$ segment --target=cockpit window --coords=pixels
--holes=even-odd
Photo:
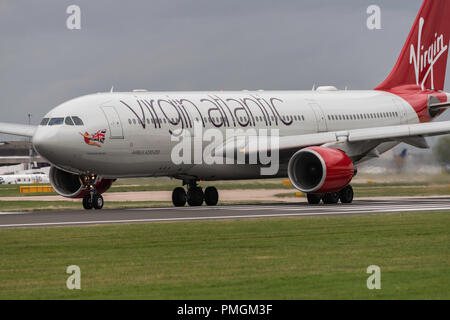
[[[46,126],[48,124],[49,120],[49,118],[43,118],[40,124],[42,126]]]
[[[75,125],[79,126],[83,126],[84,124],[82,120],[78,117],[76,116],[72,116],[73,121],[75,124]]]
[[[51,118],[48,124],[49,126],[58,125],[62,125],[64,122],[64,118]]]
[[[65,124],[68,125],[73,126],[74,124],[74,122],[73,122],[71,117],[66,117],[65,120]]]

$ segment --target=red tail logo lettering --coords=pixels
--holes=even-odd
[[[425,89],[424,86],[429,77],[431,77],[431,89],[434,90],[434,65],[439,59],[448,49],[448,45],[444,45],[444,34],[438,35],[436,32],[434,36],[435,37],[434,41],[425,51],[422,42],[422,33],[425,21],[423,18],[420,18],[419,27],[417,46],[417,50],[412,43],[411,45],[410,58],[410,64],[414,64],[415,75],[416,79],[416,84],[421,86],[422,90]],[[420,76],[425,69],[427,71],[421,80]]]

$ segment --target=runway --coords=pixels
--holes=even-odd
[[[450,211],[450,198],[441,198],[407,198],[387,200],[356,200],[353,204],[347,205],[340,204],[336,205],[322,205],[312,206],[302,203],[231,205],[212,207],[185,207],[179,208],[169,207],[155,208],[90,211],[79,210],[71,211],[23,212],[0,212],[0,228],[38,227],[115,224],[126,223],[140,223],[215,220],[230,219],[269,218],[280,217],[321,216],[348,215],[358,215],[382,213],[438,211]]]

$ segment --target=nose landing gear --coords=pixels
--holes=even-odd
[[[196,181],[190,181],[184,184],[188,184],[187,193],[184,188],[180,187],[175,188],[172,193],[172,202],[174,206],[179,207],[185,206],[186,202],[187,202],[189,206],[200,206],[204,203],[209,206],[213,206],[217,205],[219,197],[218,192],[216,188],[211,186],[206,188],[204,192],[201,187],[198,186]]]
[[[96,175],[89,175],[81,177],[84,186],[84,190],[88,192],[83,198],[82,202],[84,210],[89,210],[93,209],[100,210],[103,208],[104,202],[102,195],[97,193],[96,187],[97,177]]]
[[[96,194],[92,195],[88,194],[83,197],[83,201],[82,201],[84,209],[89,210],[93,209],[100,210],[103,208],[104,202],[102,195]]]

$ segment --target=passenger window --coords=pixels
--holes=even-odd
[[[82,120],[78,117],[76,116],[72,116],[72,119],[76,126],[83,126],[84,124]]]
[[[66,117],[65,120],[65,124],[70,126],[74,126],[74,124],[71,118],[72,117]]]
[[[49,120],[49,118],[43,118],[40,124],[42,126],[46,126],[48,124]]]
[[[64,118],[51,118],[48,125],[50,126],[57,125],[62,125],[64,121]]]

